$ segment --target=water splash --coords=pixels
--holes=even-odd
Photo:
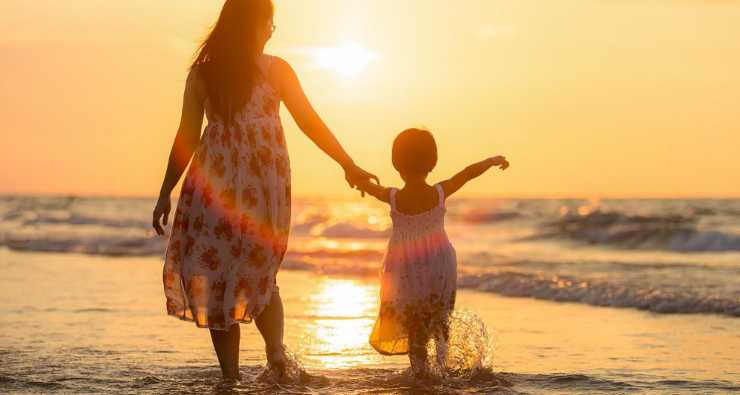
[[[276,369],[268,361],[264,370],[257,376],[256,380],[269,384],[292,385],[297,385],[308,384],[315,378],[307,373],[304,367],[299,355],[285,346],[285,371],[281,378]]]
[[[493,336],[481,318],[473,312],[465,309],[456,309],[450,317],[449,338],[447,344],[439,344],[434,338],[428,343],[428,357],[429,371],[438,378],[446,378],[471,379],[483,371],[492,369],[493,361],[493,351],[494,347]]]

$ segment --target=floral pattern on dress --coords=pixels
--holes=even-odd
[[[207,100],[205,106],[208,123],[183,182],[165,255],[163,282],[168,314],[184,320],[194,321],[197,326],[223,330],[238,322],[249,322],[260,314],[269,301],[276,286],[275,278],[287,247],[290,221],[290,165],[279,113],[280,101],[277,92],[263,78],[255,87],[249,102],[236,117],[236,122],[227,127],[210,111]],[[193,89],[193,72],[185,89]]]

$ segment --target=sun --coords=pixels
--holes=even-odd
[[[321,47],[315,48],[311,51],[314,63],[317,67],[334,71],[343,77],[352,78],[358,77],[367,67],[372,62],[377,59],[377,55],[373,52],[355,43],[346,43],[342,45],[330,47]]]

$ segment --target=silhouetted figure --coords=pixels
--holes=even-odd
[[[189,162],[193,159],[185,178],[175,213],[164,266],[163,277],[167,311],[170,315],[195,322],[198,327],[209,328],[224,378],[239,379],[239,323],[255,321],[265,341],[267,358],[270,367],[280,377],[285,371],[285,354],[283,344],[283,308],[276,282],[276,275],[286,250],[290,220],[291,196],[290,165],[279,114],[280,101],[284,103],[303,132],[321,149],[344,168],[346,181],[353,187],[359,182],[377,178],[356,166],[312,107],[304,93],[295,72],[285,60],[262,53],[273,32],[273,6],[270,0],[227,0],[224,5],[217,23],[201,46],[189,72],[185,88],[181,121],[171,152],[159,199],[153,213],[153,225],[159,235],[164,234],[160,220],[166,225],[170,207],[170,194]],[[204,113],[209,123],[200,136]]]
[[[457,277],[456,272],[456,253],[444,230],[444,220],[446,211],[445,200],[469,181],[481,175],[493,165],[505,169],[510,165],[503,156],[493,157],[472,165],[449,179],[431,186],[425,180],[437,163],[437,147],[432,134],[425,130],[409,129],[402,132],[393,142],[392,161],[405,183],[402,189],[386,188],[368,181],[360,182],[359,188],[380,200],[390,204],[393,229],[383,265],[380,294],[380,310],[370,338],[370,343],[379,353],[387,355],[408,354],[413,374],[422,377],[428,375],[427,344],[431,338],[435,338],[437,365],[444,368],[449,336],[449,318],[455,303]]]

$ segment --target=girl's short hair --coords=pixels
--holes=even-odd
[[[412,174],[425,174],[431,172],[436,165],[438,157],[436,143],[432,134],[426,130],[411,128],[403,131],[394,139],[392,150],[392,161],[395,169],[401,173]]]

